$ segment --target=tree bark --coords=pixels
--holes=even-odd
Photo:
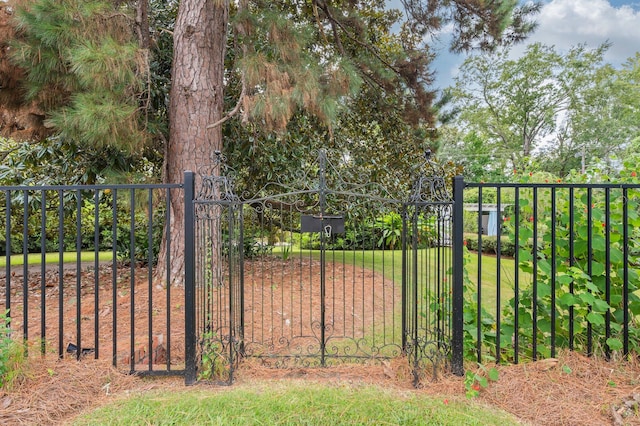
[[[228,0],[181,0],[174,30],[174,52],[169,112],[170,130],[165,162],[167,183],[183,182],[183,171],[190,170],[197,173],[209,165],[214,151],[222,148],[222,135],[220,126],[208,129],[206,125],[220,120],[223,114],[224,63],[229,12]],[[170,250],[170,263],[166,265],[166,240],[162,245],[157,271],[161,275],[170,266],[170,285],[181,285],[184,281],[184,231],[185,227],[184,206],[184,192],[175,190],[172,194],[171,211],[171,221],[164,226],[169,226]]]

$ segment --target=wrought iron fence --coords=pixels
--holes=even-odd
[[[212,172],[185,175],[186,191],[194,191],[193,203],[187,207],[188,222],[194,223],[192,231],[187,230],[189,270],[195,271],[187,279],[187,288],[192,288],[196,327],[186,346],[195,348],[190,355],[200,367],[224,382],[231,383],[238,359],[252,357],[271,367],[304,366],[322,366],[358,362],[379,362],[403,355],[408,355],[417,382],[422,380],[424,372],[442,365],[451,354],[453,273],[452,226],[453,200],[442,169],[435,170],[429,156],[420,168],[412,190],[407,189],[407,196],[393,195],[376,183],[349,182],[340,175],[340,163],[331,163],[322,150],[309,170],[267,185],[258,194],[240,197],[235,192],[232,170],[228,169],[219,153],[213,160]]]
[[[159,374],[181,374],[184,370],[184,290],[168,286],[169,271],[159,271],[156,267],[165,222],[172,220],[170,205],[176,191],[182,191],[182,184],[169,185],[114,185],[21,187],[0,185],[0,210],[5,221],[0,227],[0,250],[5,259],[4,276],[0,275],[0,311],[11,318],[10,329],[22,336],[30,351],[77,357],[111,358],[114,366],[127,369],[132,373]],[[169,250],[165,250],[166,266],[171,265]]]
[[[540,183],[496,184],[466,183],[467,198],[474,192],[473,214],[466,213],[465,227],[469,232],[464,237],[468,250],[465,255],[465,310],[464,314],[465,354],[482,362],[492,359],[498,361],[515,362],[555,356],[559,348],[567,348],[588,354],[601,353],[608,357],[616,353],[627,354],[638,349],[640,304],[638,289],[640,281],[640,184],[573,184],[559,183]],[[482,216],[493,215],[496,226],[488,227]]]
[[[211,173],[196,186],[197,174],[186,172],[184,185],[128,185],[0,187],[0,210],[5,220],[0,227],[0,250],[7,260],[0,273],[0,309],[11,317],[11,329],[29,343],[29,350],[75,357],[110,357],[114,365],[134,373],[183,375],[192,384],[206,361],[222,381],[230,382],[241,357],[254,357],[271,366],[333,365],[345,362],[373,362],[406,354],[418,382],[429,368],[447,361],[456,374],[463,374],[463,358],[511,362],[555,356],[560,347],[609,356],[636,351],[640,335],[640,184],[507,183],[503,184],[465,183],[461,177],[453,179],[453,192],[443,191],[444,177],[431,172],[420,174],[407,198],[385,195],[378,186],[355,185],[322,173],[330,169],[320,164],[313,175],[300,176],[307,186],[283,186],[244,198],[235,194],[230,176]],[[164,224],[171,221],[171,202],[185,194],[185,286],[170,286],[170,250],[159,252]],[[168,269],[159,271],[155,265],[161,254]]]

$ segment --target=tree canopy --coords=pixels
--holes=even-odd
[[[321,144],[338,135],[344,140],[364,139],[353,126],[373,127],[387,137],[416,150],[424,149],[435,120],[431,62],[433,58],[426,36],[450,23],[456,28],[451,50],[490,49],[522,39],[535,27],[530,18],[539,10],[540,4],[519,5],[513,0],[500,2],[403,0],[404,11],[388,9],[384,0],[288,2],[243,0],[239,2],[213,2],[229,9],[224,88],[224,115],[207,126],[222,126],[231,143],[247,144],[232,137],[238,125],[226,122],[237,115],[253,136],[254,143],[272,149],[269,132],[295,131],[297,119],[289,130],[290,119],[307,113],[306,122],[316,125],[316,135],[327,134],[315,143]],[[162,153],[168,136],[169,76],[173,45],[171,38],[180,1],[143,1],[11,0],[17,7],[18,38],[11,41],[13,63],[26,72],[19,81],[28,101],[35,99],[46,115],[47,128],[80,145],[121,148],[126,152],[139,152],[143,146],[152,147],[147,154]],[[398,149],[378,146],[381,137],[374,136],[364,154],[369,158],[372,151],[391,153],[389,160],[397,158]]]
[[[454,29],[452,50],[491,50],[523,39],[535,26],[530,20],[540,7],[539,2],[519,6],[516,0],[405,0],[405,12],[387,9],[385,0],[315,0],[307,1],[223,0],[139,1],[22,0],[18,19],[20,33],[13,58],[25,71],[24,85],[28,98],[41,101],[47,121],[57,134],[75,143],[101,147],[112,146],[133,153],[142,141],[156,141],[151,152],[162,152],[164,181],[182,182],[184,170],[199,171],[208,165],[213,152],[224,149],[252,179],[252,169],[243,153],[256,152],[262,176],[266,166],[280,173],[296,167],[296,157],[307,148],[327,143],[347,152],[354,168],[361,167],[370,178],[393,183],[394,178],[383,172],[392,164],[401,169],[425,148],[424,140],[435,122],[432,59],[428,35],[448,24]],[[167,224],[171,241],[183,241],[182,197],[178,193],[172,199],[172,222]],[[171,244],[173,282],[183,274],[184,249],[180,244]],[[165,33],[171,32],[172,54],[169,61]],[[168,127],[149,117],[156,115],[168,118]],[[253,137],[252,151],[237,149],[247,143]],[[178,5],[174,21],[169,17]],[[166,79],[170,62],[171,80]],[[286,150],[276,142],[289,144]]]
[[[603,55],[609,45],[605,44],[591,50],[581,44],[564,53],[558,52],[554,47],[536,43],[528,46],[521,57],[513,59],[508,48],[495,53],[472,56],[463,63],[453,91],[455,102],[460,111],[461,128],[482,139],[481,149],[492,158],[493,166],[502,172],[527,168],[538,168],[561,176],[573,169],[579,169],[584,158],[605,160],[629,146],[633,130],[623,122],[623,111],[632,111],[633,107],[623,99],[629,77],[615,72],[612,67],[603,65]]]
[[[36,100],[47,115],[45,125],[56,129],[57,133],[64,137],[96,148],[119,147],[129,152],[134,152],[144,146],[147,137],[138,120],[139,98],[142,91],[142,78],[148,72],[141,49],[132,31],[132,20],[124,11],[117,13],[110,2],[89,0],[39,0],[28,3],[28,7],[17,9],[16,21],[19,37],[11,42],[11,58],[25,73],[24,85],[26,101]]]

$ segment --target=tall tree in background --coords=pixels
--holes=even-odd
[[[403,120],[414,123],[433,123],[431,104],[434,95],[427,89],[431,79],[429,67],[431,55],[423,41],[426,35],[451,22],[456,29],[452,49],[459,51],[475,48],[489,50],[498,45],[523,39],[535,26],[528,20],[541,6],[532,2],[520,8],[515,0],[487,2],[475,0],[406,0],[408,19],[395,41],[393,34],[383,34],[385,40],[376,40],[380,33],[368,30],[379,19],[389,19],[384,0],[313,0],[305,3],[270,1],[181,0],[174,33],[174,60],[172,76],[169,148],[167,152],[167,179],[172,182],[182,181],[183,170],[197,171],[208,163],[212,151],[223,149],[221,124],[235,115],[240,115],[245,123],[253,121],[268,129],[284,129],[293,115],[301,109],[316,115],[330,130],[339,106],[348,102],[363,83],[381,93],[397,95],[393,108],[402,111]],[[180,243],[184,225],[180,211],[182,200],[175,198],[171,227],[174,264],[171,269],[177,280],[181,282],[183,248]],[[224,113],[225,79],[225,50],[230,43],[233,47],[234,63],[226,72],[238,73],[239,95],[233,108]]]
[[[391,121],[397,120],[404,136],[416,128],[415,139],[423,135],[419,130],[433,126],[431,54],[426,36],[450,23],[455,28],[452,49],[456,51],[475,49],[490,50],[499,45],[520,40],[534,28],[529,19],[539,8],[539,4],[517,5],[517,1],[441,0],[405,0],[406,14],[387,9],[385,0],[312,0],[305,2],[249,0],[180,0],[173,33],[173,56],[169,100],[169,137],[165,151],[165,181],[181,183],[184,170],[198,171],[209,164],[212,151],[223,149],[223,130],[230,128],[231,119],[257,128],[263,137],[267,131],[284,132],[293,118],[296,125],[314,125],[316,132],[302,131],[300,135],[320,135],[330,142],[334,141],[336,123],[349,130],[335,143],[343,147],[356,139],[362,127],[374,142],[393,134]],[[152,104],[161,115],[162,75],[157,61],[147,68],[149,43],[153,49],[155,35],[147,31],[147,19],[153,22],[154,7],[163,7],[152,1],[12,0],[24,2],[25,17],[33,19],[21,26],[24,55],[15,57],[29,73],[26,85],[33,96],[56,100],[45,108],[48,122],[77,143],[116,146],[136,152],[140,140],[149,140],[154,133],[147,112]],[[183,281],[183,200],[174,196],[171,224],[173,282]],[[375,106],[376,123],[359,116],[368,106]],[[41,22],[54,31],[34,38],[34,28]],[[60,6],[71,9],[84,19],[67,19]],[[392,158],[403,153],[388,145],[384,151]],[[91,51],[90,61],[73,63]],[[365,148],[359,154],[371,157],[372,147]],[[129,43],[133,33],[138,39],[137,47]],[[159,2],[172,8],[178,0]],[[305,137],[291,140],[305,145]],[[48,76],[54,80],[40,80],[37,75]],[[63,32],[61,22],[72,30]]]
[[[586,94],[585,108],[575,111],[571,118],[575,130],[573,135],[577,146],[584,147],[585,163],[600,162],[619,164],[620,159],[628,160],[638,155],[640,145],[640,79],[640,52],[633,57],[629,58],[622,65],[620,69],[614,69],[608,65],[600,69]]]
[[[605,93],[597,83],[604,52],[608,48],[606,44],[591,50],[581,46],[574,47],[565,54],[558,53],[554,48],[537,43],[528,46],[523,56],[517,59],[510,59],[509,49],[496,53],[470,57],[464,62],[456,79],[454,94],[467,130],[473,131],[485,141],[485,146],[490,147],[497,163],[502,159],[510,158],[508,169],[521,169],[530,165],[536,149],[542,149],[547,156],[552,155],[560,162],[546,162],[548,166],[560,166],[551,172],[565,173],[578,162],[584,136],[585,126],[577,126],[576,118],[585,114],[595,117],[589,109],[594,107],[594,101]],[[612,146],[599,144],[595,139],[589,146],[592,153],[605,151]]]

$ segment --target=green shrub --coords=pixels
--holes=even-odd
[[[491,236],[483,235],[481,240],[482,244],[481,250],[479,250],[478,234],[465,234],[464,238],[467,243],[467,248],[472,251],[482,251],[482,253],[493,254],[497,254],[498,251],[497,236]],[[506,256],[513,257],[515,254],[515,246],[512,240],[506,236],[501,236],[500,243],[500,252],[502,256]]]

